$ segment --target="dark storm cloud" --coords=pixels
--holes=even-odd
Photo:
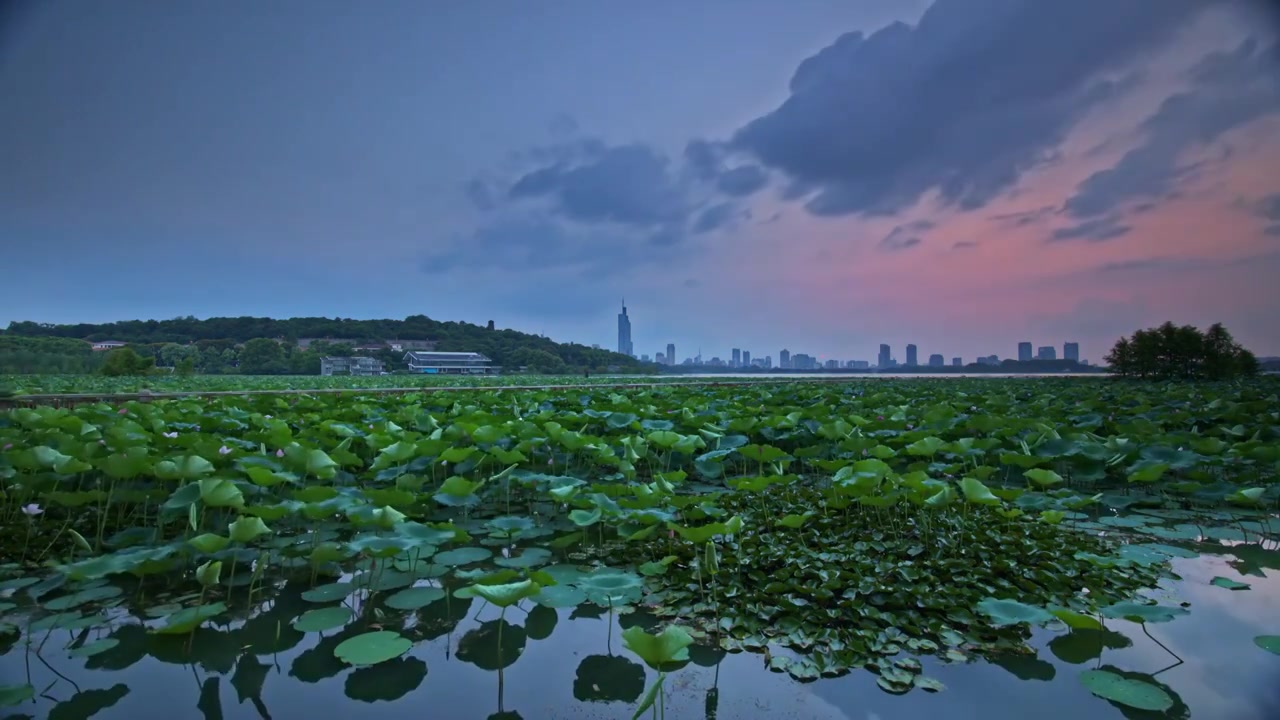
[[[1186,151],[1207,145],[1228,132],[1264,116],[1280,112],[1280,45],[1263,46],[1254,40],[1248,40],[1232,51],[1211,54],[1195,66],[1190,75],[1191,88],[1168,98],[1140,127],[1143,139],[1138,146],[1128,152],[1112,167],[1093,174],[1082,182],[1064,206],[1066,212],[1075,218],[1089,218],[1108,214],[1137,200],[1164,200],[1176,195],[1179,183],[1193,176],[1204,167],[1203,163],[1185,164],[1179,159]]]
[[[884,251],[901,251],[920,244],[922,240],[920,234],[928,231],[935,227],[934,223],[926,220],[921,220],[896,226],[880,241],[879,246]]]
[[[669,172],[667,159],[646,145],[633,144],[608,148],[602,155],[585,162],[572,165],[561,163],[536,170],[523,176],[510,189],[511,198],[547,198],[556,211],[568,218],[582,223],[609,222],[640,228],[654,227],[687,216],[688,210],[684,194]]]
[[[1262,217],[1269,220],[1280,222],[1280,193],[1273,193],[1259,199],[1254,206],[1256,213]]]
[[[699,178],[705,180],[712,180],[721,172],[724,152],[723,145],[699,139],[695,139],[688,142],[684,151],[684,159],[691,171]]]
[[[725,171],[717,178],[716,186],[724,194],[736,197],[743,197],[748,196],[764,188],[768,180],[767,175],[763,169],[755,165],[744,165]]]
[[[1123,224],[1118,215],[1111,215],[1100,218],[1085,220],[1074,225],[1056,229],[1051,234],[1048,240],[1056,242],[1082,239],[1093,242],[1100,242],[1114,239],[1128,234],[1133,228],[1129,225]]]
[[[792,78],[789,98],[774,111],[747,124],[734,135],[730,146],[789,176],[793,193],[813,192],[805,207],[815,215],[889,214],[909,206],[935,188],[945,202],[967,209],[978,208],[1013,186],[1023,172],[1051,157],[1066,134],[1086,112],[1130,86],[1131,78],[1118,82],[1103,77],[1149,52],[1208,3],[1199,0],[1079,0],[1058,3],[1041,0],[938,0],[927,10],[915,28],[898,22],[872,34],[849,33],[801,64]]]

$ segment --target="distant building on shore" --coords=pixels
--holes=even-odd
[[[321,362],[320,375],[325,376],[340,375],[363,376],[379,375],[385,373],[385,366],[382,361],[371,357],[357,356],[353,357],[322,357]]]

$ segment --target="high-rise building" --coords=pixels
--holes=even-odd
[[[742,366],[750,367],[751,363],[751,353],[743,349],[741,357],[741,362]]]
[[[731,351],[731,367],[740,367],[743,363],[741,350],[738,348],[733,348]]]
[[[656,356],[655,362],[660,365],[665,364],[672,364],[668,360],[664,353],[658,352]]]
[[[825,362],[824,367],[831,370],[839,369],[839,361],[834,359],[830,359]]]
[[[1056,360],[1056,349],[1052,346],[1042,346],[1038,348],[1037,355],[1037,360]]]
[[[1066,360],[1079,362],[1079,345],[1075,342],[1068,342],[1064,344],[1064,349],[1063,358]]]
[[[808,355],[801,353],[797,353],[791,357],[792,368],[798,370],[810,370],[814,368],[816,364],[816,360]]]
[[[669,365],[673,365],[677,364],[677,361],[675,351],[675,345],[672,343],[667,343],[666,354],[667,360]]]
[[[648,354],[644,354],[640,358],[642,362],[650,362],[650,357]]]
[[[1026,362],[1033,359],[1032,342],[1020,342],[1018,345],[1018,360],[1021,362]]]
[[[951,363],[953,367],[959,367],[963,365],[962,358],[960,357],[952,357]]]
[[[631,324],[627,312],[624,300],[622,306],[622,312],[618,314],[617,318],[618,334],[618,352],[628,356],[634,356],[631,333]]]
[[[930,355],[928,363],[930,367],[944,367],[945,363],[943,355],[934,353]]]
[[[913,344],[908,344],[906,347],[906,365],[909,367],[914,367],[918,365],[917,346]]]
[[[782,369],[791,369],[792,365],[791,353],[785,348],[779,352],[779,367]]]
[[[879,347],[879,352],[877,362],[877,366],[882,369],[890,366],[891,361],[890,354],[891,352],[889,344],[881,344]]]

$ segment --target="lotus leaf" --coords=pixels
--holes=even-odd
[[[1259,647],[1274,654],[1280,655],[1280,635],[1262,635],[1254,637],[1254,643]]]
[[[1053,619],[1054,615],[1045,609],[1024,604],[1016,601],[987,598],[977,604],[976,609],[989,617],[994,625],[1001,626],[1025,623],[1034,625],[1041,624]]]
[[[301,632],[321,632],[344,626],[352,617],[351,610],[343,606],[333,606],[331,607],[319,608],[307,611],[292,622],[293,627]]]
[[[1179,616],[1188,614],[1187,610],[1179,607],[1165,606],[1157,604],[1142,604],[1134,602],[1120,602],[1102,609],[1102,614],[1109,618],[1121,618],[1140,623],[1153,622],[1168,622]]]
[[[689,660],[688,648],[693,642],[692,636],[680,626],[668,625],[662,632],[656,635],[649,634],[636,625],[622,631],[623,644],[654,670],[661,670],[664,664]]]
[[[437,587],[411,587],[400,591],[390,596],[385,600],[385,604],[389,607],[400,610],[416,610],[438,600],[446,598],[446,591]]]
[[[393,659],[402,655],[412,647],[412,642],[397,633],[389,631],[375,631],[362,634],[343,641],[332,651],[335,657],[350,665],[361,666],[373,665]]]
[[[1143,681],[1126,678],[1106,670],[1088,670],[1080,674],[1080,681],[1092,693],[1105,699],[1133,708],[1156,712],[1162,712],[1172,708],[1174,700],[1161,688]]]
[[[227,606],[222,601],[214,603],[183,609],[165,618],[165,625],[150,632],[161,634],[184,634],[189,633],[209,619],[227,611]]]

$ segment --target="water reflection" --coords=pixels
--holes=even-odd
[[[348,714],[384,718],[456,717],[628,719],[655,675],[623,648],[619,635],[625,627],[653,628],[657,620],[644,612],[614,612],[588,605],[562,611],[525,603],[501,613],[481,600],[442,599],[410,612],[389,609],[380,600],[352,605],[354,619],[342,629],[320,633],[299,633],[291,622],[305,611],[335,604],[306,602],[299,596],[309,585],[289,582],[250,616],[238,602],[240,618],[203,627],[186,637],[147,633],[148,612],[123,605],[111,611],[108,627],[38,631],[16,643],[0,659],[0,685],[29,680],[38,692],[32,702],[0,711],[0,717],[169,719],[174,717],[247,718],[329,717]],[[1126,717],[1141,720],[1192,718],[1259,720],[1280,717],[1280,659],[1252,646],[1253,635],[1275,632],[1274,609],[1280,600],[1280,552],[1259,545],[1236,545],[1199,558],[1174,560],[1179,580],[1168,580],[1160,592],[1163,602],[1189,601],[1191,615],[1148,627],[1110,620],[1105,630],[1036,631],[1034,652],[950,664],[931,656],[923,658],[924,672],[949,687],[939,694],[913,692],[897,698],[877,690],[873,673],[862,672],[802,685],[769,670],[759,655],[727,653],[709,640],[691,646],[688,662],[672,667],[666,686],[668,715],[674,718],[790,717],[847,720],[918,718]],[[1097,667],[1160,686],[1176,703],[1166,714],[1137,711],[1092,696],[1076,679],[1080,671]],[[380,628],[396,631],[416,643],[408,654],[376,666],[353,668],[334,657],[334,648],[347,639]],[[1209,584],[1217,575],[1249,582],[1251,590],[1234,592]],[[71,652],[105,640],[89,658]]]

